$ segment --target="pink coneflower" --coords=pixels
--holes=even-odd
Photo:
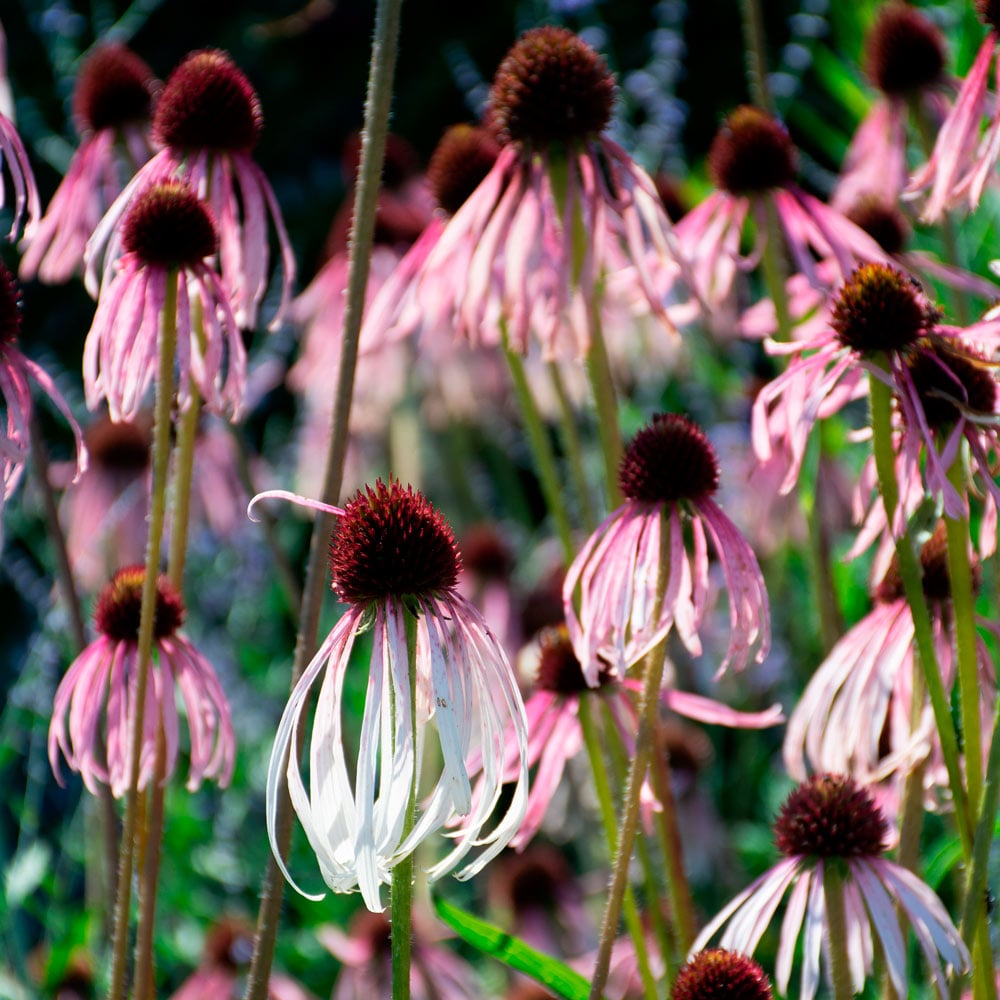
[[[169,1000],[238,1000],[243,994],[247,968],[253,953],[253,928],[240,920],[224,918],[210,929],[206,936],[201,965],[171,996]],[[275,972],[270,975],[267,994],[268,1000],[312,1000],[312,995],[288,976]]]
[[[118,253],[112,235],[135,195],[153,185],[181,178],[208,203],[219,228],[220,271],[240,327],[256,327],[258,309],[268,284],[268,216],[275,227],[281,254],[283,275],[281,299],[271,325],[278,325],[288,305],[295,274],[294,256],[277,201],[267,179],[250,155],[258,141],[264,120],[258,98],[248,79],[222,50],[203,50],[190,54],[171,74],[158,97],[153,122],[153,140],[164,147],[138,172],[106,214],[88,246],[88,287],[94,288],[93,258],[112,240],[108,255],[112,260]]]
[[[460,562],[450,527],[423,496],[393,479],[387,487],[381,480],[339,509],[278,491],[257,496],[281,496],[337,515],[338,522],[331,548],[332,588],[349,608],[322,645],[291,694],[279,726],[267,775],[267,821],[272,847],[277,856],[275,817],[279,787],[285,782],[327,884],[337,892],[360,890],[370,911],[381,912],[380,886],[391,881],[391,868],[430,835],[450,823],[454,847],[427,872],[432,881],[452,870],[476,846],[484,850],[458,874],[463,879],[478,872],[509,843],[523,819],[527,797],[526,728],[523,705],[503,649],[477,610],[455,591]],[[373,633],[368,686],[353,784],[349,777],[342,714],[343,684],[357,637],[368,630]],[[518,735],[521,763],[509,806],[491,829],[487,829],[502,792],[504,732],[510,726]],[[310,792],[306,792],[294,748],[311,689],[322,673],[323,681],[316,707],[311,740]],[[426,794],[419,768],[428,738],[435,733],[443,763]],[[404,833],[404,817],[414,797],[419,803],[412,832]],[[473,795],[471,772],[481,768]],[[281,871],[292,880],[280,856]],[[408,650],[408,631],[416,647]]]
[[[865,69],[868,77],[881,93],[858,128],[845,155],[840,177],[830,203],[839,211],[845,211],[861,199],[874,197],[891,207],[895,205],[907,182],[907,125],[910,102],[919,102],[923,114],[935,125],[943,119],[949,109],[941,88],[945,63],[945,44],[940,31],[921,11],[899,0],[893,0],[880,8],[865,43]]]
[[[970,208],[975,210],[1000,154],[1000,115],[996,110],[995,96],[991,96],[988,85],[990,67],[1000,39],[1000,7],[995,0],[974,0],[979,19],[990,29],[962,84],[954,104],[939,131],[930,159],[911,178],[906,194],[915,195],[929,187],[930,193],[923,210],[923,218],[931,223],[939,220],[947,207],[966,197]],[[984,113],[991,116],[987,129],[981,136]]]
[[[114,796],[121,797],[129,785],[128,735],[132,715],[137,666],[140,609],[145,570],[141,565],[120,569],[98,597],[93,617],[99,635],[70,666],[55,695],[48,740],[48,756],[54,772],[59,777],[58,756],[61,751],[71,769],[80,773],[87,788],[96,795],[99,783],[109,785]],[[179,750],[179,721],[173,686],[180,690],[190,731],[190,769],[187,787],[194,791],[206,777],[226,786],[231,778],[235,756],[235,739],[228,703],[213,668],[188,639],[178,632],[185,614],[182,598],[164,575],[158,579],[150,684],[148,688],[138,786],[143,789],[152,776],[156,759],[157,731],[162,724],[166,751],[166,776],[172,775]]]
[[[84,60],[78,74],[73,99],[73,118],[82,140],[42,219],[24,242],[19,274],[25,279],[36,277],[50,284],[63,283],[82,268],[84,249],[100,220],[133,173],[153,155],[149,135],[149,118],[157,81],[146,63],[122,44],[100,45]]]
[[[87,456],[79,427],[66,402],[47,373],[18,350],[17,344],[22,324],[19,289],[11,272],[0,261],[0,392],[6,411],[6,420],[0,440],[0,510],[15,490],[22,476],[30,445],[33,406],[29,379],[39,385],[68,421],[75,435],[77,449],[76,476],[86,469]]]
[[[100,417],[85,430],[84,437],[89,459],[88,467],[76,484],[66,488],[59,511],[66,535],[67,549],[76,580],[88,593],[98,590],[119,565],[141,562],[144,558],[148,529],[146,519],[149,505],[150,479],[151,422],[144,413],[134,422],[113,422],[107,417]]]
[[[84,347],[83,370],[87,403],[92,409],[105,397],[112,420],[134,420],[157,373],[159,337],[168,287],[176,297],[178,400],[182,408],[189,404],[189,382],[194,380],[208,408],[237,414],[242,406],[246,377],[246,355],[239,329],[220,279],[208,262],[218,246],[215,224],[207,207],[187,186],[175,181],[154,184],[132,200],[122,225],[121,241],[124,254],[115,264],[116,273],[102,288],[95,317]],[[200,316],[201,328],[196,322],[195,311]]]
[[[839,213],[803,190],[795,183],[796,151],[783,124],[759,108],[742,105],[725,118],[708,153],[709,174],[717,190],[682,218],[676,228],[677,237],[691,266],[699,295],[712,310],[726,303],[738,271],[750,269],[759,258],[767,234],[766,199],[772,203],[795,270],[805,275],[811,284],[823,286],[827,280],[816,259],[833,261],[834,280],[846,277],[860,261],[885,259],[875,241]],[[753,215],[758,244],[749,258],[740,257],[740,245],[747,218]]]
[[[620,678],[674,628],[685,645],[696,656],[702,651],[698,633],[706,608],[709,564],[708,539],[713,545],[729,591],[731,634],[728,650],[719,670],[744,668],[752,656],[761,663],[770,646],[769,603],[758,563],[747,542],[712,499],[719,482],[719,464],[707,436],[691,421],[679,415],[658,415],[631,442],[620,465],[619,480],[626,502],[604,520],[586,543],[567,573],[563,593],[567,627],[588,684],[596,687],[601,669],[608,666]],[[665,581],[660,581],[661,567],[669,574]],[[686,536],[690,538],[693,551],[689,552]]]
[[[5,161],[15,195],[12,224],[7,236],[12,242],[20,228],[22,220],[27,213],[25,233],[30,234],[40,215],[40,201],[34,176],[22,141],[12,121],[0,112],[0,169]],[[0,210],[6,206],[5,186],[0,183]]]
[[[317,938],[343,965],[330,1000],[373,1000],[391,995],[391,926],[385,915],[362,910],[353,917],[348,935],[330,924],[317,929]],[[415,914],[410,973],[411,1000],[465,1000],[480,994],[473,971],[468,964],[439,943],[441,934],[418,909]]]
[[[803,960],[800,997],[812,1000],[819,986],[821,945],[829,939],[828,892],[838,892],[837,908],[845,918],[844,937],[833,944],[846,950],[854,993],[860,993],[873,966],[873,929],[879,941],[885,968],[898,995],[907,995],[906,945],[894,907],[898,907],[913,929],[941,999],[949,996],[941,960],[963,972],[970,964],[967,950],[936,894],[913,874],[884,857],[888,823],[869,792],[848,776],[821,774],[798,786],[786,800],[774,825],[776,845],[785,858],[735,898],[705,927],[691,949],[699,952],[724,925],[721,947],[752,955],[785,895],[791,890],[782,926],[776,966],[776,982],[780,993],[787,993],[797,941],[804,927]],[[836,879],[824,879],[826,867],[836,873]]]
[[[599,287],[610,273],[632,266],[633,283],[662,322],[671,327],[658,286],[681,268],[669,221],[652,181],[604,131],[610,122],[615,96],[615,81],[601,57],[578,36],[562,27],[546,26],[526,32],[511,49],[494,75],[487,117],[502,149],[488,175],[457,211],[422,262],[414,278],[416,302],[422,307],[449,317],[457,334],[475,344],[498,345],[506,339],[511,348],[526,353],[533,333],[546,357],[586,355],[590,340],[590,311],[598,305]],[[445,293],[444,306],[435,298]]]
[[[885,265],[873,264],[861,266],[839,290],[831,311],[829,325],[814,339],[779,349],[794,356],[787,369],[759,392],[753,408],[753,448],[763,462],[777,456],[787,470],[781,489],[785,493],[795,484],[812,425],[867,393],[866,375],[882,380],[894,390],[899,426],[898,438],[901,498],[893,530],[897,536],[922,495],[921,483],[942,502],[948,517],[961,517],[967,504],[948,479],[948,471],[964,439],[971,454],[970,473],[985,497],[986,511],[982,526],[981,549],[991,552],[996,537],[996,511],[1000,490],[993,478],[991,458],[998,446],[996,381],[982,352],[995,350],[1000,332],[997,322],[986,322],[962,329],[939,324],[939,315],[905,274]]]
[[[671,988],[670,1000],[772,1000],[773,995],[768,978],[761,966],[748,956],[723,949],[705,949],[694,954],[678,973]]]
[[[898,772],[905,773],[915,761],[937,750],[936,732],[929,707],[924,707],[922,724],[912,733],[914,657],[914,626],[895,558],[875,592],[875,608],[836,644],[809,682],[789,721],[784,744],[784,760],[791,777],[804,781],[809,772],[848,772],[862,780],[879,780]],[[950,690],[955,679],[949,579],[944,528],[942,523],[920,551],[923,587],[931,617],[938,663],[946,691]],[[978,637],[978,662],[983,714],[988,720],[996,694],[996,679],[990,654],[983,639]],[[980,575],[976,564],[973,583],[977,589]],[[934,783],[941,775],[932,771],[928,778]]]
[[[617,736],[630,756],[635,752],[635,737],[639,723],[635,701],[641,688],[641,682],[616,674],[605,661],[601,662],[595,685],[586,678],[565,626],[544,629],[538,636],[538,660],[534,691],[525,704],[528,726],[528,767],[538,766],[531,786],[525,818],[510,845],[518,850],[524,848],[538,831],[552,802],[566,766],[583,748],[583,732],[579,716],[581,698],[588,697],[600,698],[617,731]],[[663,688],[661,700],[673,711],[704,722],[747,728],[765,728],[781,722],[780,708],[776,707],[760,713],[741,713],[713,700],[668,687]],[[519,748],[514,731],[507,738],[505,772],[506,780],[515,780],[520,763]]]

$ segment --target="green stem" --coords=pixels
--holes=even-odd
[[[181,416],[175,452],[174,471],[173,511],[168,562],[168,575],[171,583],[182,592],[190,513],[194,456],[200,409],[200,397],[196,386],[192,383],[190,390],[190,406]]]
[[[844,882],[842,876],[834,868],[835,863],[828,859],[823,865],[823,886],[826,908],[826,926],[831,968],[831,976],[834,1000],[850,1000],[855,995],[852,983],[847,947],[848,937],[844,898]]]
[[[978,674],[977,637],[975,619],[975,597],[973,593],[972,570],[969,555],[969,522],[967,516],[956,519],[945,517],[947,556],[955,641],[966,780],[969,802],[974,808],[979,802],[982,789],[982,742]],[[961,497],[965,494],[961,450],[949,470],[949,481]]]
[[[783,255],[784,239],[774,199],[770,194],[764,194],[761,199],[764,211],[766,229],[761,261],[766,287],[775,309],[776,325],[775,339],[781,342],[791,341],[793,325],[786,286],[788,275]]]
[[[583,448],[572,405],[564,383],[558,362],[548,362],[549,373],[559,406],[561,435],[575,489],[577,494],[584,531],[591,533],[596,526],[597,522],[588,486],[583,455]]]
[[[767,82],[767,65],[766,48],[763,21],[759,0],[741,0],[741,13],[746,51],[746,72],[748,85],[754,104],[766,111],[773,113],[774,108]]]
[[[414,858],[412,852],[394,866],[392,872],[390,909],[391,935],[392,1000],[409,1000],[411,976],[412,910],[414,871]],[[391,710],[394,739],[396,730],[395,713],[402,707],[411,713],[411,735],[415,742],[417,735],[415,690],[416,686],[417,618],[408,610],[404,610],[410,692],[409,706],[398,706],[393,686]],[[410,796],[404,821],[401,840],[405,840],[413,828],[417,795],[417,754],[414,746],[414,772],[412,776]]]
[[[951,716],[949,703],[938,667],[931,621],[923,591],[922,573],[908,529],[896,541],[896,553],[905,594],[912,614],[919,662],[932,707],[953,799],[955,819],[962,845],[963,856],[967,858],[971,849],[971,823],[960,763],[957,738]],[[874,458],[887,521],[890,532],[898,502],[898,485],[895,478],[895,456],[892,438],[892,392],[880,379],[869,377],[869,388]]]
[[[605,468],[607,506],[612,510],[621,505],[623,500],[618,478],[623,449],[618,413],[617,398],[600,318],[600,300],[598,296],[589,306],[590,320],[590,344],[586,365],[595,404],[599,437]]]
[[[617,830],[617,821],[610,784],[593,715],[589,696],[585,692],[578,698],[578,715],[596,790],[610,855],[613,860],[618,856],[620,847]],[[640,916],[631,886],[626,884],[618,912],[624,909],[624,918],[635,949],[639,971],[647,998],[656,1000],[657,994],[656,982],[649,965],[648,952]],[[617,911],[613,920],[617,928],[618,915]],[[601,997],[599,991],[591,996]]]
[[[176,348],[177,274],[172,270],[168,275],[160,331],[153,437],[153,474],[148,534],[136,658],[136,676],[129,739],[129,785],[126,792],[117,884],[109,1000],[125,1000],[129,921],[138,800],[138,786],[146,696],[150,667],[162,537],[165,520],[170,451],[170,432],[175,352]]]
[[[344,330],[321,499],[331,505],[339,498],[342,484],[361,324],[373,242],[376,208],[387,134],[397,52],[402,0],[377,0],[361,149],[349,246],[348,280],[345,301]],[[325,591],[328,542],[333,523],[332,515],[320,514],[314,523],[303,588],[303,597],[291,679],[293,689],[317,649],[320,614]],[[264,878],[253,954],[244,1000],[266,1000],[285,882],[273,857],[269,858]],[[280,852],[286,855],[291,838],[293,812],[286,788],[280,789],[276,809],[276,841]]]
[[[556,458],[539,411],[537,407],[526,375],[523,358],[506,344],[506,332],[504,332],[504,351],[511,377],[515,395],[533,456],[541,487],[549,511],[554,521],[567,563],[571,562],[575,554],[571,524],[558,476]]]

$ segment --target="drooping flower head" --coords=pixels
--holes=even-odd
[[[193,380],[209,409],[237,414],[242,406],[246,375],[246,355],[239,329],[221,281],[210,263],[219,242],[211,212],[188,186],[174,180],[154,184],[132,199],[121,229],[122,255],[115,265],[116,275],[103,286],[92,326],[84,348],[83,367],[87,404],[93,409],[103,397],[113,420],[134,420],[157,373],[160,330],[168,294],[176,300],[178,399],[183,408],[190,400],[189,384]]]
[[[37,276],[41,281],[54,284],[66,281],[82,268],[85,246],[105,213],[135,171],[153,155],[149,131],[153,97],[159,84],[148,64],[124,45],[112,43],[96,47],[80,65],[73,96],[73,118],[81,140],[67,171],[37,227],[23,245],[20,275],[26,279]]]
[[[818,287],[827,287],[832,279],[824,268],[818,267],[817,261],[830,261],[834,282],[847,276],[860,260],[881,260],[884,256],[874,241],[841,215],[801,189],[795,182],[798,154],[783,123],[757,107],[740,106],[722,122],[708,153],[708,173],[717,190],[679,221],[676,232],[682,249],[691,263],[699,293],[710,309],[722,306],[730,296],[737,273],[755,265],[767,232],[767,201],[773,205],[794,269]],[[740,244],[748,215],[754,215],[758,244],[750,258],[740,256]]]
[[[797,780],[805,780],[809,773],[844,772],[870,782],[905,775],[916,761],[930,756],[931,765],[926,772],[925,783],[932,792],[943,786],[940,745],[930,706],[923,707],[918,726],[913,726],[914,624],[895,556],[873,592],[874,608],[839,640],[810,680],[789,720],[783,752],[788,773]],[[919,551],[923,589],[931,620],[937,660],[946,692],[955,683],[950,582],[944,526],[942,522]],[[978,679],[981,692],[982,714],[989,719],[996,694],[996,679],[991,656],[982,636],[977,636]],[[977,591],[982,577],[978,560],[972,560],[973,589]],[[995,632],[997,627],[980,620],[980,627]]]
[[[603,521],[568,570],[563,592],[567,626],[588,684],[596,684],[602,660],[620,676],[674,629],[693,655],[702,652],[698,631],[706,610],[709,570],[708,543],[711,539],[729,591],[731,634],[728,652],[719,669],[743,669],[752,657],[760,663],[769,649],[769,613],[767,595],[757,561],[749,545],[713,500],[720,479],[716,453],[702,430],[685,416],[660,414],[636,436],[625,452],[618,477],[626,502]],[[694,551],[688,552],[687,535]]]
[[[98,794],[98,784],[106,784],[117,798],[129,787],[129,733],[135,705],[139,624],[145,569],[142,565],[121,568],[98,596],[93,622],[99,635],[72,663],[56,691],[48,739],[48,758],[58,779],[60,753],[93,794]],[[187,787],[194,791],[205,777],[215,779],[224,787],[231,778],[235,757],[235,738],[228,703],[212,666],[180,631],[186,613],[181,596],[164,575],[157,580],[152,661],[146,695],[138,787],[143,789],[153,775],[156,760],[157,730],[162,725],[165,744],[165,775],[173,774],[179,750],[179,716],[175,699],[175,685],[183,701],[190,732],[190,769]]]
[[[525,712],[503,649],[476,609],[455,591],[460,561],[450,526],[423,496],[393,479],[387,486],[380,480],[339,509],[277,491],[257,497],[282,496],[337,515],[330,560],[333,591],[349,606],[295,686],[279,726],[268,772],[267,811],[269,836],[276,854],[275,812],[279,786],[284,780],[327,884],[336,891],[360,890],[369,910],[381,911],[380,886],[391,881],[391,868],[431,834],[450,823],[454,847],[427,873],[433,880],[453,869],[476,846],[484,849],[458,876],[473,876],[512,839],[523,817],[527,798]],[[357,636],[368,629],[373,635],[367,694],[353,781],[348,772],[342,712],[344,678]],[[508,725],[517,732],[521,763],[511,804],[491,829],[487,829],[499,800],[503,781],[503,738]],[[310,690],[323,673],[310,746],[310,790],[306,791],[295,754],[285,757],[295,743]],[[437,775],[414,774],[430,733],[438,739],[443,766]],[[404,815],[413,800],[419,803],[412,831],[404,832]],[[279,856],[279,867],[292,880]]]
[[[631,268],[632,284],[649,309],[667,323],[662,287],[669,287],[680,266],[669,223],[652,181],[604,132],[612,116],[616,84],[603,59],[578,36],[563,27],[547,26],[528,31],[516,42],[498,68],[490,93],[486,119],[501,149],[489,173],[464,202],[414,272],[413,296],[421,308],[430,309],[434,318],[448,317],[459,335],[475,344],[498,345],[506,338],[511,347],[525,353],[533,336],[546,356],[583,357],[590,343],[588,311],[597,302],[598,286],[608,274]],[[382,321],[391,326],[399,317],[398,312]],[[446,293],[445,304],[431,299]]]
[[[858,268],[833,299],[827,326],[810,340],[786,347],[771,346],[773,351],[793,354],[789,367],[758,394],[753,411],[753,448],[762,462],[775,458],[784,463],[786,473],[781,489],[787,493],[796,482],[812,423],[838,411],[845,403],[868,392],[866,377],[879,379],[893,389],[896,409],[900,499],[893,531],[898,535],[926,492],[941,498],[948,517],[962,517],[967,503],[948,479],[948,471],[964,440],[972,459],[968,471],[985,497],[985,514],[980,536],[980,550],[988,554],[995,545],[999,492],[990,470],[998,442],[995,418],[999,409],[993,370],[986,358],[996,350],[1000,331],[997,321],[982,322],[965,329],[947,326],[913,280],[893,267],[873,263]],[[880,503],[874,517],[885,518]]]
[[[872,931],[877,936],[889,977],[899,995],[905,995],[907,980],[906,944],[894,906],[912,927],[941,1000],[949,996],[942,961],[961,971],[968,968],[969,953],[941,903],[931,889],[910,872],[885,858],[889,826],[870,792],[845,775],[820,774],[799,785],[787,798],[774,825],[775,842],[784,858],[728,904],[700,933],[692,948],[692,954],[702,949],[724,925],[720,947],[752,955],[786,894],[789,899],[782,924],[776,964],[776,982],[780,993],[787,994],[798,936],[804,930],[800,997],[813,1000],[819,986],[821,945],[831,937],[827,916],[828,892],[840,893],[839,910],[845,915],[844,939],[834,943],[846,949],[854,993],[863,992],[866,977],[871,975],[874,951]],[[831,867],[835,877],[825,881],[824,870]]]
[[[696,953],[678,972],[671,989],[670,1000],[772,1000],[773,995],[767,975],[757,962],[745,955],[723,949],[706,949]]]
[[[86,469],[87,455],[79,427],[66,402],[47,373],[19,350],[18,343],[22,325],[21,294],[13,275],[0,261],[0,395],[6,414],[0,437],[0,512],[4,503],[13,493],[22,477],[30,446],[33,405],[29,379],[37,383],[66,418],[76,437],[76,477]]]
[[[972,211],[977,207],[1000,155],[1000,114],[989,88],[990,68],[1000,42],[1000,9],[994,0],[975,0],[975,8],[980,20],[989,30],[949,112],[940,127],[930,159],[911,177],[906,193],[913,198],[929,188],[929,194],[921,216],[928,222],[939,221],[946,209],[964,199]]]
[[[133,198],[149,186],[178,179],[187,183],[209,206],[219,229],[219,256],[221,275],[239,326],[253,329],[269,278],[268,217],[276,229],[282,261],[282,294],[272,325],[279,323],[288,305],[295,271],[294,257],[274,193],[252,156],[264,124],[259,99],[248,79],[224,51],[202,50],[191,53],[171,74],[158,97],[153,120],[153,139],[164,147],[139,172],[108,211],[88,246],[88,285],[96,295],[92,260],[107,248],[110,260],[118,254],[114,235]]]

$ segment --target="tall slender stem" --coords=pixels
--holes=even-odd
[[[377,0],[361,150],[349,246],[349,259],[343,336],[322,493],[323,502],[333,504],[339,497],[342,483],[359,340],[373,241],[378,192],[386,142],[396,60],[402,0]],[[312,534],[304,582],[300,620],[290,685],[295,686],[317,646],[320,614],[325,590],[325,561],[333,517],[324,514],[317,517]],[[246,1000],[266,1000],[284,888],[283,878],[272,856],[265,872],[253,955],[247,983]],[[276,840],[281,853],[286,853],[291,840],[292,812],[287,790],[280,790],[276,813]]]
[[[912,614],[919,662],[931,703],[953,799],[955,819],[962,845],[963,855],[967,858],[971,849],[971,825],[968,803],[960,765],[957,738],[950,712],[950,707],[938,666],[930,617],[923,591],[921,569],[913,548],[908,528],[896,542],[896,553],[905,594]],[[895,476],[895,455],[892,438],[892,397],[890,389],[879,379],[872,377],[868,380],[875,464],[887,522],[891,530],[898,501],[898,486]]]
[[[138,787],[146,695],[149,677],[162,536],[165,522],[170,450],[170,433],[177,327],[177,274],[173,270],[168,274],[160,331],[153,436],[153,475],[148,534],[136,658],[136,674],[129,739],[129,784],[126,794],[119,859],[109,1000],[125,1000],[129,921],[138,799]]]
[[[174,471],[174,502],[171,523],[171,532],[168,562],[168,575],[172,584],[180,591],[182,590],[187,547],[193,477],[193,468],[200,407],[200,397],[196,386],[190,386],[190,406],[181,416],[175,452]]]
[[[774,109],[772,97],[769,91],[766,46],[762,12],[759,0],[741,0],[741,14],[746,52],[746,73],[749,88],[753,102],[760,108],[773,113]]]
[[[578,712],[584,743],[590,764],[610,855],[613,861],[618,855],[620,848],[617,830],[617,821],[609,779],[588,695],[584,693],[579,697]],[[624,911],[625,922],[634,946],[640,975],[647,999],[656,1000],[657,995],[656,982],[649,965],[648,952],[640,916],[631,886],[626,884],[620,905],[619,912]],[[618,913],[613,920],[617,928]]]
[[[600,312],[600,300],[599,296],[589,305],[590,325],[590,345],[587,357],[587,368],[596,410],[599,436],[605,467],[607,505],[610,510],[622,505],[623,499],[618,479],[623,447],[618,412],[617,397],[612,376],[610,362],[603,334]]]
[[[515,395],[525,428],[542,490],[549,512],[555,522],[556,532],[560,540],[567,563],[571,562],[575,554],[570,519],[559,480],[555,455],[529,385],[522,356],[505,344],[504,351],[511,377]]]
[[[586,532],[592,532],[597,524],[588,486],[583,457],[583,448],[573,409],[558,362],[553,361],[548,363],[548,369],[559,406],[561,435],[572,479],[578,500],[583,527]]]
[[[826,927],[828,939],[834,1000],[850,1000],[855,995],[853,987],[847,948],[849,940],[844,897],[844,881],[842,876],[835,868],[836,861],[828,859],[823,863],[822,881],[826,908]]]

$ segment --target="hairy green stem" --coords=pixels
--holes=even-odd
[[[598,431],[605,468],[607,508],[613,510],[622,504],[623,498],[618,478],[623,449],[616,394],[600,316],[600,301],[599,297],[589,304],[590,326],[590,345],[587,356],[587,370],[596,409]]]
[[[173,505],[168,563],[168,576],[173,586],[182,591],[186,558],[193,478],[194,454],[199,420],[200,398],[196,385],[192,384],[190,388],[190,406],[181,416],[175,449]]]
[[[620,845],[617,830],[617,821],[609,779],[588,695],[584,692],[578,699],[578,713],[585,747],[593,776],[610,856],[613,860],[619,855]],[[639,971],[648,1000],[657,1000],[657,987],[649,963],[645,937],[637,904],[631,886],[626,884],[618,912],[624,911],[624,919],[635,949]],[[619,914],[615,913],[614,921],[616,929]],[[601,997],[599,992],[591,996]]]
[[[556,458],[529,384],[522,356],[506,344],[506,330],[504,336],[504,351],[510,373],[515,396],[521,414],[539,478],[539,482],[563,549],[567,564],[571,562],[575,554],[570,519],[559,480]]]
[[[174,387],[174,365],[177,331],[177,275],[172,271],[168,274],[160,331],[153,436],[153,473],[148,534],[136,658],[136,675],[129,736],[129,784],[126,793],[119,857],[109,1000],[126,1000],[126,975],[134,852],[139,793],[138,787],[146,697],[150,668],[162,537],[165,521],[170,452],[171,411]]]
[[[905,594],[912,614],[919,662],[934,716],[953,799],[955,820],[962,844],[963,856],[967,858],[971,849],[971,825],[967,798],[961,770],[957,738],[951,716],[949,703],[937,662],[932,626],[922,584],[922,572],[908,529],[896,541],[896,553]],[[895,476],[895,455],[892,437],[892,392],[880,379],[869,377],[869,392],[873,439],[872,444],[880,490],[890,531],[898,502],[898,486]]]
[[[773,102],[768,86],[767,58],[762,13],[759,0],[741,0],[741,16],[744,36],[747,80],[752,99],[755,105],[773,114],[774,109]]]
[[[553,361],[548,363],[548,369],[559,407],[561,436],[568,461],[569,469],[577,495],[583,528],[588,533],[593,531],[597,524],[588,486],[583,456],[584,452],[572,405],[558,363]]]
[[[855,995],[852,983],[849,960],[847,951],[848,943],[847,924],[844,897],[844,880],[841,874],[835,870],[835,862],[828,858],[823,865],[822,879],[826,908],[826,928],[831,968],[831,976],[834,1000],[850,1000]]]
[[[349,259],[343,335],[321,499],[332,506],[341,492],[360,331],[373,242],[376,208],[386,141],[396,60],[402,0],[377,0],[361,149],[349,245]],[[327,544],[332,528],[332,516],[321,513],[314,523],[303,587],[303,596],[291,680],[292,689],[317,649],[320,613],[325,592]],[[285,882],[274,859],[270,857],[264,879],[254,949],[244,1000],[266,1000]],[[276,814],[276,839],[280,852],[286,855],[291,838],[292,810],[286,788],[279,793]]]

